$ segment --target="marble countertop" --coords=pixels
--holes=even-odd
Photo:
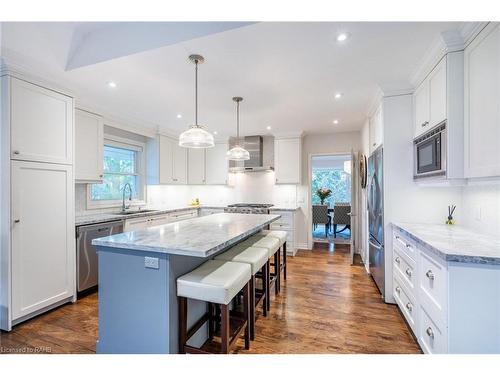
[[[296,211],[300,209],[300,207],[298,206],[274,206],[269,208],[271,209],[269,210],[274,211]]]
[[[425,249],[446,261],[471,263],[492,264],[500,265],[500,237],[496,237],[484,235],[478,233],[456,225],[404,223],[393,223],[394,227],[398,228],[405,234]]]
[[[274,221],[280,218],[280,215],[251,214],[223,213],[210,215],[153,227],[142,230],[127,232],[93,240],[91,244],[99,246],[180,255],[199,257],[209,257],[259,231]]]

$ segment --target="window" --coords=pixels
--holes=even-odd
[[[99,206],[103,207],[108,206],[115,206],[121,204],[125,184],[129,183],[132,189],[132,196],[134,203],[142,204],[144,200],[144,186],[142,168],[143,164],[142,160],[143,154],[143,148],[137,145],[122,142],[118,142],[110,139],[105,139],[105,143],[103,153],[103,182],[100,184],[91,184],[88,193],[89,197],[88,202],[88,206]],[[128,200],[128,189],[126,197]]]

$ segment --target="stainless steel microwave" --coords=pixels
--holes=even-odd
[[[414,139],[414,179],[430,177],[446,176],[446,147],[447,143],[446,134],[446,122],[443,122],[420,136]]]

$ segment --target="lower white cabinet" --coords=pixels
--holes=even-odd
[[[67,165],[17,161],[13,161],[11,165],[12,178],[11,203],[11,240],[12,308],[11,319],[15,321],[65,300],[71,299],[75,294],[75,260],[74,199],[72,167]]]
[[[282,215],[279,219],[270,224],[270,230],[281,230],[287,232],[287,244],[286,242],[287,250],[287,254],[293,256],[297,253],[296,242],[296,218],[295,211],[270,210],[270,214],[275,215]]]
[[[206,216],[224,212],[224,209],[222,208],[200,208],[199,212],[199,216]]]
[[[415,242],[398,229],[394,227],[393,240],[393,292],[395,300],[423,351],[428,354],[459,353],[500,353],[500,265],[446,261]]]

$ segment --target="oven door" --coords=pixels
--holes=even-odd
[[[442,155],[443,147],[442,149],[443,140],[442,138],[443,132],[438,132],[432,136],[415,144],[415,177],[422,177],[432,175],[444,175],[445,173],[444,165]]]

